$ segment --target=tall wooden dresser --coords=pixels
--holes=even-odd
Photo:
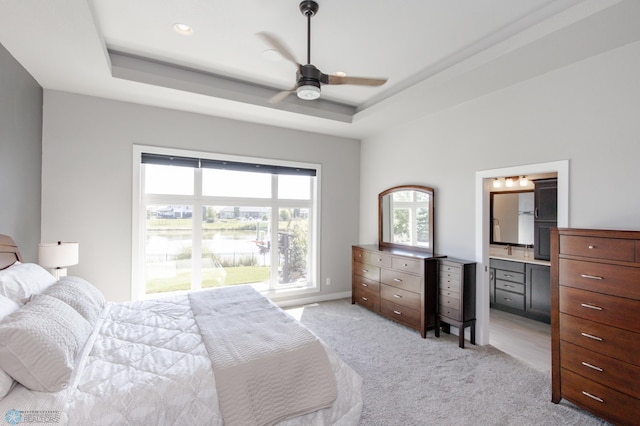
[[[557,403],[563,398],[613,423],[626,425],[639,424],[640,402],[640,231],[615,231],[554,228],[551,234],[551,278],[552,380],[552,402]]]
[[[415,329],[425,338],[428,329],[434,329],[436,320],[437,258],[427,253],[402,249],[386,248],[382,249],[374,245],[352,246],[352,303],[361,305],[381,315]]]

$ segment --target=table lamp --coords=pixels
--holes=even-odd
[[[59,241],[56,243],[43,243],[39,244],[39,264],[44,267],[49,268],[50,272],[58,279],[67,275],[67,271],[66,267],[78,264],[79,260],[79,244],[74,242],[63,242]]]

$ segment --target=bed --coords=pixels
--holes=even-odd
[[[98,289],[80,277],[63,277],[59,280],[37,265],[23,262],[17,246],[10,237],[0,234],[0,412],[7,424],[130,425],[353,425],[358,424],[362,409],[361,378],[305,327],[249,286],[226,287],[155,299],[123,303],[108,303]]]

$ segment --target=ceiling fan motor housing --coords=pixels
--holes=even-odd
[[[297,83],[298,87],[305,85],[311,85],[320,88],[322,79],[322,72],[317,68],[314,65],[308,64],[306,65],[300,65],[299,69],[297,73]]]

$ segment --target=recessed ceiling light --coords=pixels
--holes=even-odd
[[[274,49],[267,49],[262,52],[264,58],[270,61],[276,62],[280,61],[284,58],[283,57],[281,53]]]
[[[189,35],[193,34],[193,30],[189,25],[181,23],[175,23],[173,27],[176,32],[183,35]]]

